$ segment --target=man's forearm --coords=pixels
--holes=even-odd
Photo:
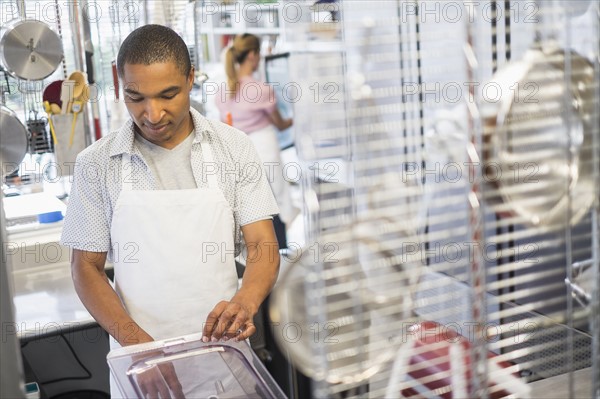
[[[256,314],[260,305],[268,295],[276,282],[278,274],[280,259],[277,242],[261,242],[261,243],[248,245],[248,255],[241,288],[234,297],[232,301],[240,301],[252,314]]]
[[[127,313],[115,291],[109,283],[105,273],[99,271],[94,266],[89,264],[73,263],[72,268],[72,275],[76,291],[83,304],[96,321],[123,346],[153,341],[152,337],[139,327]]]
[[[252,319],[257,313],[260,306],[270,292],[277,278],[279,267],[279,255],[278,246],[271,220],[261,220],[241,227],[248,252],[247,261],[241,288],[229,301],[223,300],[216,304],[212,311],[208,314],[203,330],[203,341],[233,338],[237,340],[243,340],[248,338],[257,331]]]

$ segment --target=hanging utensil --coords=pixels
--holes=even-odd
[[[115,100],[119,100],[119,81],[117,67],[115,60],[111,62],[111,66],[113,81],[113,86],[115,94]]]
[[[46,127],[48,122],[46,118],[42,117],[38,117],[38,112],[33,110],[29,114],[29,118],[26,123],[29,133],[29,152],[33,154],[40,154],[50,152],[52,153],[53,147],[47,132]]]
[[[27,80],[41,80],[52,74],[58,67],[63,58],[63,46],[59,36],[44,23],[36,20],[24,20],[10,23],[3,28],[0,44],[0,60],[8,72],[16,78]]]
[[[71,148],[74,140],[74,137],[76,128],[77,114],[81,111],[82,107],[82,105],[81,101],[75,100],[72,104],[72,108],[71,110],[73,114],[73,120],[72,122],[70,135],[69,142],[69,148]]]
[[[52,120],[52,116],[53,112],[51,104],[46,101],[44,101],[44,109],[48,116],[48,121],[52,138],[55,147],[57,144],[57,140],[53,122]]]
[[[61,112],[61,107],[57,104],[51,103],[50,105],[50,109],[52,114],[60,114]]]
[[[28,136],[27,129],[19,119],[15,113],[4,105],[0,105],[0,165],[2,165],[2,176],[9,175],[18,169],[21,162],[27,153],[28,143]]]
[[[74,88],[76,83],[71,80],[64,80],[62,83],[60,95],[62,104],[61,109],[61,114],[65,114],[70,112],[71,103],[74,98]]]
[[[74,71],[69,75],[68,80],[74,82],[72,93],[72,99],[77,100],[81,99],[87,84],[87,79],[84,73],[80,71]]]
[[[47,101],[51,104],[56,104],[60,107],[62,106],[61,95],[62,84],[63,80],[58,80],[50,83],[43,91],[43,101]]]
[[[83,92],[80,98],[80,102],[81,100],[83,104],[84,105],[90,101],[92,95],[90,86],[89,85],[85,85],[83,89]]]

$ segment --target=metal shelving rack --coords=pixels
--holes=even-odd
[[[201,36],[205,61],[212,63],[219,62],[221,53],[226,44],[227,39],[237,34],[250,33],[265,39],[272,39],[283,40],[283,18],[282,14],[285,10],[285,1],[252,1],[246,0],[224,1],[207,1],[197,0],[197,19],[196,28]]]
[[[303,169],[307,248],[279,282],[271,312],[283,324],[295,323],[305,334],[295,340],[279,339],[298,368],[313,378],[315,397],[539,397],[545,385],[560,379],[563,397],[599,396],[598,344],[600,336],[598,304],[599,270],[600,110],[598,50],[599,46],[598,5],[592,2],[486,2],[470,4],[432,2],[428,8],[419,2],[389,1],[358,2],[341,0],[330,5],[337,15],[326,28],[314,15],[314,2],[299,2],[307,17],[286,28],[292,77],[303,94],[294,101],[298,153]],[[514,67],[528,62],[532,73],[520,81]],[[495,99],[491,87],[511,91],[508,100]],[[513,101],[511,108],[499,108],[498,103]]]

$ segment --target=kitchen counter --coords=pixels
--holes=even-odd
[[[109,398],[109,373],[106,357],[109,351],[109,336],[94,320],[78,298],[71,278],[70,249],[59,244],[63,221],[45,224],[29,218],[22,218],[7,226],[7,237],[3,243],[4,255],[9,260],[16,322],[3,325],[3,337],[11,336],[19,338],[25,382],[38,382],[41,399],[61,397]]]
[[[67,262],[20,270],[13,271],[14,281],[14,300],[16,311],[16,331],[19,338],[23,340],[60,333],[91,326],[96,323],[79,299],[75,291],[71,277],[70,266]]]
[[[71,277],[70,262],[70,250],[59,244],[63,221],[48,224],[32,223],[14,225],[7,228],[8,234],[4,247],[11,264],[16,324],[11,330],[6,329],[6,333],[16,333],[21,340],[29,340],[94,326],[95,322],[79,299],[75,291]]]

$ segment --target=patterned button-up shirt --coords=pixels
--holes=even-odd
[[[121,129],[104,137],[87,148],[78,155],[74,171],[73,183],[68,202],[61,241],[65,245],[75,249],[97,252],[107,252],[112,259],[110,230],[114,208],[122,187],[123,177],[133,182],[133,190],[158,190],[156,182],[141,153],[134,144],[134,122],[130,119]],[[195,136],[191,154],[191,167],[198,188],[208,187],[207,173],[216,174],[218,183],[233,211],[235,224],[234,237],[237,256],[241,248],[241,226],[276,215],[279,211],[256,150],[245,133],[220,122],[209,120],[193,109],[189,109],[193,119]],[[213,151],[214,163],[204,162],[201,144],[205,138]],[[122,156],[125,152],[131,155],[131,167],[122,170]]]

